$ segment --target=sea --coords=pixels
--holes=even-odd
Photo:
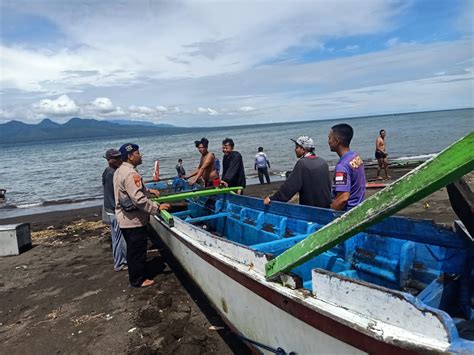
[[[263,147],[271,163],[272,180],[283,179],[284,172],[292,169],[296,161],[292,139],[302,135],[310,135],[316,143],[316,154],[325,159],[332,167],[338,161],[337,155],[329,150],[327,139],[330,128],[337,123],[348,123],[353,127],[355,133],[350,147],[359,153],[367,165],[374,161],[375,142],[381,128],[386,130],[386,144],[390,159],[425,159],[434,155],[458,139],[474,130],[474,109],[456,110],[393,114],[365,117],[227,127],[209,129],[203,128],[190,133],[114,139],[98,139],[27,144],[0,145],[2,156],[0,160],[0,188],[6,189],[6,200],[0,203],[0,219],[55,210],[72,209],[100,205],[102,197],[101,175],[107,164],[103,156],[107,149],[120,147],[123,143],[130,142],[138,144],[143,155],[143,164],[137,167],[145,180],[153,178],[155,160],[159,161],[160,177],[171,177],[176,175],[175,166],[179,158],[183,159],[184,167],[188,173],[197,167],[200,156],[193,142],[204,136],[210,140],[209,150],[222,160],[221,143],[227,136],[235,141],[235,149],[242,154],[249,184],[257,182],[254,166],[254,157],[259,146]]]

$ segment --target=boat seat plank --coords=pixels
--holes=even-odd
[[[210,220],[221,218],[229,217],[229,213],[219,213],[217,214],[216,214],[204,216],[193,218],[186,218],[185,221],[191,223],[197,223],[205,221]]]

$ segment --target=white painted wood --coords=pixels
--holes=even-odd
[[[150,222],[160,237],[191,277],[200,287],[216,308],[244,336],[275,348],[282,347],[286,352],[294,351],[300,354],[329,353],[336,354],[361,353],[357,349],[312,327],[257,295],[205,261],[174,236],[171,232],[176,233],[196,248],[275,291],[295,301],[359,332],[385,342],[398,345],[403,344],[408,347],[420,350],[444,352],[449,351],[450,341],[453,337],[454,328],[451,318],[438,310],[434,310],[428,315],[420,308],[406,301],[395,304],[386,323],[382,313],[371,308],[372,295],[366,295],[364,300],[361,295],[362,289],[340,283],[334,285],[327,279],[316,277],[316,298],[301,289],[293,290],[275,282],[267,282],[264,276],[264,268],[267,258],[262,254],[224,239],[218,238],[203,230],[176,218],[172,229],[157,218]],[[396,307],[400,306],[406,311],[412,309],[417,312],[410,314],[410,327],[405,327],[406,312],[398,314]],[[379,303],[390,297],[380,291],[375,297]],[[364,307],[356,307],[365,302]],[[359,294],[351,299],[353,293]],[[420,329],[415,325],[420,323]],[[345,302],[351,306],[346,307]]]
[[[446,326],[450,319],[448,315],[443,312],[424,305],[413,296],[378,286],[347,278],[322,270],[312,270],[313,293],[316,299],[321,300],[342,310],[347,320],[376,332],[379,339],[394,338],[402,339],[407,342],[413,342],[428,348],[447,350],[450,344],[451,336]]]
[[[30,225],[26,223],[18,224],[0,225],[0,256],[8,256],[19,255],[20,251],[22,247],[26,247],[31,244],[31,240]]]

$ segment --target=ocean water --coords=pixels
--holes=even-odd
[[[2,156],[0,163],[0,188],[7,189],[7,199],[0,210],[0,215],[13,207],[24,208],[61,204],[98,199],[102,198],[101,176],[107,161],[102,158],[106,149],[115,148],[126,142],[136,142],[144,155],[143,162],[139,169],[145,179],[151,179],[155,160],[159,160],[161,177],[175,176],[175,166],[178,158],[183,159],[186,171],[190,172],[197,166],[200,156],[193,142],[204,136],[210,140],[209,150],[222,159],[221,143],[224,138],[229,137],[235,141],[235,149],[241,153],[243,157],[247,176],[254,179],[256,175],[253,166],[255,154],[258,146],[263,146],[272,165],[271,174],[278,174],[291,169],[295,163],[294,144],[289,139],[304,135],[310,135],[315,141],[317,154],[333,165],[338,161],[337,155],[329,150],[327,143],[327,137],[330,127],[339,123],[348,123],[354,128],[355,134],[350,147],[357,151],[366,162],[374,160],[375,141],[381,128],[387,131],[386,142],[389,159],[404,157],[422,157],[436,153],[463,136],[474,130],[474,109],[459,110],[378,116],[332,120],[251,126],[229,127],[191,133],[164,136],[132,137],[125,139],[101,139],[65,142],[51,142],[19,145],[1,146]]]

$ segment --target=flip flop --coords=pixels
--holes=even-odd
[[[140,286],[140,288],[148,287],[154,285],[155,283],[155,281],[154,280],[146,279],[145,282],[144,280]]]

